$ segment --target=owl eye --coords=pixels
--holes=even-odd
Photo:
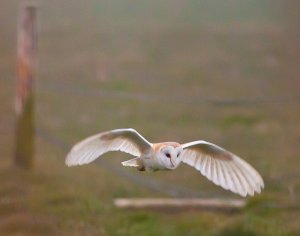
[[[170,153],[167,153],[165,154],[168,158],[172,157],[170,155]]]
[[[177,159],[179,157],[181,153],[178,153],[177,155]]]

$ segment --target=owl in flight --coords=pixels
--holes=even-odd
[[[253,196],[255,192],[259,194],[264,187],[263,180],[259,173],[249,164],[234,154],[214,144],[202,140],[181,144],[174,142],[151,143],[148,141],[134,129],[117,129],[97,134],[87,138],[76,144],[67,155],[66,160],[66,165],[71,166],[87,164],[93,161],[105,153],[111,151],[121,151],[135,156],[135,158],[122,162],[123,166],[135,167],[140,171],[174,170],[183,162],[193,167],[215,184],[242,196],[252,195]]]

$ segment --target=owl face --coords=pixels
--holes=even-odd
[[[168,169],[176,169],[181,162],[181,154],[183,150],[183,148],[179,145],[165,145],[167,146],[162,146],[159,152],[158,153],[158,158],[163,166],[167,168]]]

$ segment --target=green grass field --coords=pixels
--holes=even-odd
[[[39,9],[39,65],[37,87],[36,127],[56,139],[37,133],[35,165],[33,171],[18,170],[12,166],[15,116],[13,111],[16,59],[16,36],[17,14],[20,1],[14,0],[0,2],[0,154],[0,235],[214,235],[218,236],[237,235],[300,235],[299,211],[300,171],[300,148],[299,43],[297,2],[264,0],[202,1],[159,1],[111,0],[37,1]],[[124,154],[111,153],[103,157],[105,161],[77,168],[67,168],[64,164],[66,147],[87,136],[101,131],[124,127],[136,128],[150,141],[157,142],[166,140],[184,142],[203,139],[220,145],[244,158],[259,170],[265,180],[266,188],[261,195],[248,199],[247,207],[238,213],[190,210],[173,212],[149,210],[119,210],[112,205],[115,197],[169,197],[165,193],[152,190],[112,171],[109,166],[120,167],[120,162],[130,157]],[[174,186],[217,197],[238,197],[215,186],[189,167],[182,165],[177,171],[157,173],[138,173],[133,169],[124,169],[129,174],[139,174],[143,177]]]

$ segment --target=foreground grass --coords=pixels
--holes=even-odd
[[[50,152],[45,144],[44,150],[48,154],[39,156],[34,171],[16,169],[9,164],[7,159],[0,161],[0,213],[1,217],[0,230],[0,235],[142,235],[256,235],[298,235],[300,231],[298,221],[300,213],[297,209],[277,209],[265,207],[271,204],[278,206],[281,200],[270,195],[265,195],[251,199],[247,207],[240,212],[219,212],[199,211],[191,209],[184,211],[124,210],[117,209],[112,204],[113,198],[127,195],[144,197],[156,195],[119,177],[105,170],[99,164],[80,168],[68,168],[63,165],[63,160],[56,158],[62,151]]]

